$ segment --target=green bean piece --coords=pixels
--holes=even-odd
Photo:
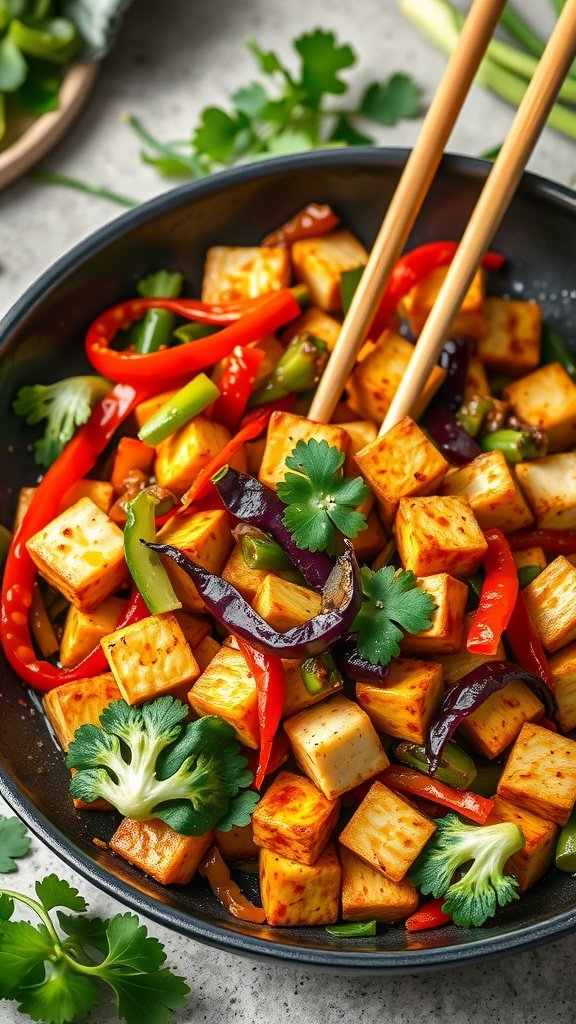
[[[469,401],[463,404],[456,414],[457,419],[461,427],[474,438],[480,433],[485,417],[493,408],[493,401],[488,397],[474,395]]]
[[[241,547],[244,560],[249,568],[266,571],[277,572],[294,569],[294,565],[284,550],[277,542],[263,534],[246,534],[242,536]]]
[[[324,654],[319,656],[308,658],[303,661],[300,668],[302,680],[309,693],[315,695],[322,693],[328,693],[333,690],[341,688],[343,679],[331,655]]]
[[[168,344],[171,338],[175,323],[175,316],[167,310],[152,308],[148,309],[139,326],[136,342],[136,351],[142,354],[149,354]],[[178,298],[181,292],[184,279],[180,273],[173,273],[165,270],[161,270],[139,281],[137,285],[137,290],[140,295],[147,298]]]
[[[340,282],[343,311],[347,314],[364,269],[364,264],[352,269],[341,272],[340,278]]]
[[[151,445],[155,445],[169,436],[203,410],[220,396],[220,391],[216,386],[204,373],[200,373],[190,382],[181,389],[160,408],[143,426],[138,435],[139,439]]]
[[[292,393],[306,392],[318,382],[328,359],[328,350],[325,342],[305,333],[294,337],[270,375],[253,393],[250,399],[250,406],[271,402]]]
[[[449,741],[445,746],[440,766],[434,774],[436,779],[461,790],[471,788],[471,784],[475,779],[477,770],[473,759],[459,746],[454,741]],[[430,774],[429,767],[424,746],[408,741],[401,741],[393,744],[392,751],[397,760],[426,774]]]
[[[546,446],[545,442],[539,443],[532,432],[521,430],[503,429],[485,435],[478,440],[484,452],[497,450],[501,451],[507,461],[511,463],[516,463],[526,460],[540,457],[546,454]]]
[[[561,830],[556,850],[555,861],[555,866],[560,870],[571,873],[576,872],[576,809]]]
[[[179,343],[189,343],[206,337],[216,333],[221,330],[220,326],[196,323],[192,322],[183,325],[174,330],[172,337]]]
[[[505,766],[498,764],[477,766],[476,775],[468,787],[472,792],[485,797],[491,797],[496,793],[499,780]]]
[[[375,936],[376,932],[377,924],[376,920],[361,922],[351,922],[346,924],[326,926],[325,931],[329,934],[336,937],[352,937]]]

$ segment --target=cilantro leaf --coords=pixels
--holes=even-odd
[[[57,915],[60,927],[67,937],[64,943],[97,949],[103,952],[107,950],[107,942],[106,933],[110,921],[82,914],[68,915],[58,910]]]
[[[15,860],[25,855],[30,847],[30,840],[27,835],[25,827],[19,819],[15,817],[7,818],[0,815],[0,873],[9,873],[15,871],[17,867]]]
[[[58,878],[54,873],[35,883],[35,888],[37,896],[45,910],[49,911],[56,907],[62,907],[74,911],[81,912],[87,909],[86,901],[79,895],[78,891],[65,880]]]
[[[339,143],[346,146],[367,145],[372,145],[374,141],[373,137],[367,135],[357,130],[352,123],[349,118],[341,113],[337,118],[328,140],[332,143]]]
[[[281,62],[276,53],[263,50],[254,39],[247,39],[246,44],[256,60],[259,68],[265,75],[272,75],[276,73],[287,74],[287,70]]]
[[[399,644],[405,632],[413,634],[430,628],[432,615],[436,606],[431,596],[418,587],[416,577],[412,571],[394,570],[394,566],[385,566],[373,574],[368,570],[362,570],[362,583],[365,596],[360,610],[353,624],[352,631],[358,633],[357,644],[359,654],[371,663],[385,665],[400,654]]]
[[[366,517],[355,508],[368,497],[368,489],[360,477],[352,479],[343,476],[341,471],[344,461],[344,454],[324,440],[319,442],[312,438],[308,442],[298,441],[290,456],[286,460],[286,467],[296,472],[288,472],[278,486],[278,495],[287,506],[283,519],[284,524],[290,531],[296,544],[300,547],[312,551],[325,550],[333,545],[337,538],[337,530],[346,537],[353,538],[366,526]]]
[[[36,977],[36,973],[53,952],[53,944],[45,928],[37,928],[27,922],[10,920],[3,923],[0,932],[0,998],[12,998],[21,985],[27,983],[31,975]]]
[[[189,989],[183,979],[164,969],[147,974],[136,974],[108,967],[101,971],[100,977],[115,991],[118,1016],[128,1024],[167,1024],[173,1011],[184,1006]]]
[[[140,924],[138,918],[134,915],[128,912],[118,915],[108,922],[106,929],[106,935],[108,950],[106,959],[139,972],[147,972],[157,970],[167,959],[162,945],[155,937],[148,936],[146,927]]]
[[[99,997],[99,987],[90,979],[74,972],[62,964],[58,964],[55,968],[51,968],[51,974],[34,984],[28,984],[20,990],[17,997],[19,1001],[18,1009],[21,1013],[25,1013],[35,1021],[40,1021],[46,1024],[67,1024],[84,1016],[93,1008]]]
[[[252,82],[249,86],[239,89],[231,96],[231,100],[236,110],[251,119],[259,118],[264,112],[268,104],[268,97],[266,91],[260,83],[256,82]]]
[[[370,120],[386,126],[394,126],[401,118],[413,118],[419,115],[421,107],[421,91],[410,76],[398,73],[392,76],[386,81],[369,85],[365,91],[361,101],[358,113]]]
[[[347,91],[347,84],[338,76],[339,72],[353,65],[356,61],[356,56],[349,44],[338,45],[334,33],[317,28],[312,32],[304,34],[295,40],[294,47],[301,58],[301,86],[306,95],[306,104],[317,105],[322,95],[327,93],[339,95]]]
[[[217,162],[224,162],[229,159],[241,148],[241,143],[246,142],[250,132],[250,121],[244,112],[238,112],[235,117],[216,107],[209,107],[204,109],[201,115],[201,122],[194,134],[193,141],[197,153],[202,154]]]

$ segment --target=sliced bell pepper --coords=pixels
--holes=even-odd
[[[228,912],[238,919],[255,923],[265,923],[265,911],[251,903],[232,879],[228,867],[225,863],[217,847],[213,847],[206,856],[199,866],[198,873],[207,880],[214,894],[224,906]]]
[[[281,720],[285,697],[285,678],[283,665],[280,658],[257,650],[244,640],[238,637],[239,647],[248,667],[256,682],[258,715],[260,736],[260,754],[254,782],[256,789],[260,789],[265,777],[272,752],[273,743]]]
[[[262,241],[262,245],[279,247],[292,245],[296,241],[310,237],[316,237],[328,233],[336,228],[341,221],[328,204],[322,204],[310,203],[290,220],[276,230],[268,234]]]
[[[536,546],[540,547],[548,554],[576,554],[576,531],[529,528],[525,528],[514,532],[508,535],[507,539],[512,551],[517,551]]]
[[[485,561],[486,574],[482,586],[479,605],[475,613],[467,641],[467,649],[469,653],[493,656],[497,654],[498,647],[501,637],[509,622],[513,612],[519,588],[516,566],[507,540],[498,528],[483,532],[488,545]]]
[[[171,582],[158,554],[141,541],[152,542],[156,541],[155,510],[159,503],[159,498],[149,491],[143,491],[126,506],[127,519],[124,531],[124,546],[126,562],[130,573],[151,614],[160,614],[182,608],[181,603],[174,592]]]
[[[270,775],[277,771],[287,760],[291,751],[290,743],[286,734],[283,730],[276,733],[272,743],[272,747],[267,767],[266,766],[265,775]],[[248,770],[256,777],[260,755],[260,751],[250,750],[247,748],[243,748],[243,755],[246,756],[248,763]]]
[[[405,921],[405,929],[411,932],[425,930],[442,926],[451,922],[452,918],[449,914],[445,913],[442,909],[445,897],[431,900],[422,905],[418,910]]]
[[[506,635],[516,659],[524,668],[540,676],[553,693],[555,689],[555,682],[538,633],[529,613],[523,593],[519,590],[510,621],[506,629]]]
[[[456,790],[446,784],[431,778],[413,769],[398,765],[391,765],[378,776],[392,790],[427,799],[446,807],[479,824],[484,824],[493,808],[495,802],[468,790]]]
[[[213,418],[233,432],[237,431],[251,395],[259,369],[264,359],[264,352],[256,347],[254,348],[236,346],[226,360],[223,372],[216,382],[221,396],[215,401],[211,414]]]

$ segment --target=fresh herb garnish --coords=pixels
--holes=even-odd
[[[337,531],[349,538],[355,538],[366,525],[366,517],[355,508],[368,498],[369,492],[361,477],[351,478],[344,476],[341,470],[345,459],[344,454],[325,440],[318,442],[313,438],[306,442],[299,440],[285,463],[290,471],[278,485],[278,495],[287,506],[283,518],[284,525],[291,533],[298,547],[312,551],[332,549],[337,539]]]
[[[25,855],[29,849],[30,841],[26,834],[26,829],[20,820],[15,817],[7,818],[0,815],[0,873],[9,873],[15,871],[17,867],[15,860]]]
[[[432,615],[436,606],[433,598],[418,586],[415,574],[411,571],[395,570],[393,566],[385,566],[374,573],[366,567],[361,569],[361,574],[364,599],[360,610],[353,624],[351,632],[357,633],[357,646],[359,654],[372,664],[385,665],[400,654],[399,644],[405,632],[414,634],[430,628]]]
[[[45,1024],[65,1024],[85,1017],[99,999],[100,990],[97,981],[114,991],[118,1017],[128,1024],[166,1024],[174,1010],[184,1006],[189,989],[184,980],[163,966],[166,959],[163,945],[148,934],[135,915],[127,913],[105,920],[86,916],[87,902],[66,881],[51,875],[36,883],[36,899],[14,891],[0,889],[0,999],[16,1000],[20,1011]],[[16,903],[20,903],[40,917],[40,925],[12,920]],[[50,914],[54,907],[72,911],[74,916],[57,911],[59,930]]]
[[[217,826],[221,831],[248,824],[259,795],[242,788],[249,786],[253,779],[245,758],[240,755],[233,727],[216,716],[206,716],[192,723],[183,724],[189,709],[177,699],[167,696],[134,708],[121,700],[112,702],[100,715],[100,727],[85,723],[78,729],[68,751],[66,764],[76,770],[69,785],[73,796],[90,803],[101,796],[127,817],[137,820],[160,818],[176,831],[185,835],[201,835]]]
[[[93,406],[109,392],[112,385],[102,377],[86,375],[67,378],[48,385],[26,385],[19,390],[12,407],[16,414],[22,416],[27,424],[35,425],[46,419],[44,436],[34,443],[35,461],[45,467],[49,467],[61,453],[78,428],[88,420]]]

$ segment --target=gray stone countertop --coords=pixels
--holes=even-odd
[[[69,135],[42,165],[49,170],[88,179],[144,200],[162,191],[166,184],[138,159],[139,144],[118,116],[129,109],[165,138],[186,138],[201,108],[212,102],[224,102],[232,90],[253,77],[253,65],[241,41],[252,35],[264,46],[287,52],[287,40],[316,25],[333,29],[362,55],[353,80],[359,90],[365,80],[409,68],[430,96],[444,66],[444,59],[401,19],[393,0],[290,0],[211,0],[169,0],[160,6],[153,0],[136,0],[123,26],[116,49],[102,67],[91,101]],[[362,1024],[432,1024],[436,1022],[455,1024],[571,1024],[575,1021],[573,974],[576,937],[519,956],[457,970],[391,980],[326,977],[291,968],[272,968],[219,952],[152,925],[150,930],[166,944],[170,964],[185,976],[192,989],[188,1007],[174,1017],[174,1024],[216,1024],[224,1018],[244,1024],[280,1022],[324,1024],[350,1019]],[[117,214],[117,209],[100,200],[69,191],[42,186],[26,178],[0,194],[0,315],[39,274],[76,242]],[[474,87],[452,138],[449,150],[476,155],[501,141],[512,118],[511,108],[483,90]],[[95,913],[108,915],[122,909],[63,865],[52,852],[33,839],[33,848],[9,883],[29,891],[38,877],[54,870],[81,888]],[[567,184],[576,177],[576,145],[548,130],[544,133],[529,168]],[[418,122],[404,122],[392,129],[381,129],[378,140],[385,145],[411,145],[418,129]],[[517,4],[545,30],[550,24],[550,5],[540,0],[517,0]],[[116,1019],[111,1004],[103,1002],[90,1016],[90,1024],[111,1024]],[[13,1004],[1,1003],[0,1024],[15,1024],[23,1020]],[[0,814],[10,812],[0,798]]]

